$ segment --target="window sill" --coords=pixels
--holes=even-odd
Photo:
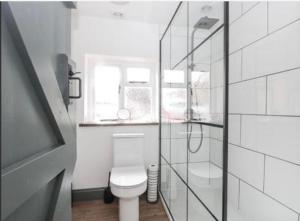
[[[152,125],[159,125],[159,123],[157,122],[105,122],[107,123],[102,122],[100,123],[79,123],[79,127],[91,127],[108,126],[135,126]]]

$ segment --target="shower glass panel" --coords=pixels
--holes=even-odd
[[[226,220],[226,207],[223,203],[226,196],[223,191],[227,176],[223,177],[223,168],[227,169],[227,159],[223,157],[223,151],[227,149],[227,137],[223,142],[224,132],[228,133],[224,123],[227,117],[224,113],[224,97],[227,86],[224,82],[225,71],[224,67],[228,60],[225,56],[224,43],[224,2],[181,2],[175,12],[160,41],[160,179],[160,193],[174,221],[194,221],[198,220],[209,221],[215,220],[220,221]]]

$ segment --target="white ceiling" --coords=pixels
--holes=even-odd
[[[120,1],[115,2],[109,1],[101,1],[95,2],[79,1],[77,5],[77,11],[80,15],[87,16],[93,16],[105,18],[111,18],[129,20],[149,23],[158,24],[165,24],[169,22],[179,2],[177,1],[130,1],[123,3]],[[123,17],[121,18],[113,15],[114,12],[119,12],[123,13]]]

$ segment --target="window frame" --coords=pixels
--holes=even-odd
[[[104,119],[102,120],[96,118],[95,107],[95,84],[93,83],[95,79],[95,67],[99,65],[114,66],[120,68],[119,97],[119,109],[125,108],[125,87],[149,87],[151,90],[151,111],[152,119],[149,119],[149,124],[150,123],[156,122],[158,118],[158,111],[156,111],[158,104],[158,83],[157,79],[158,71],[158,65],[154,60],[148,59],[129,57],[121,57],[101,55],[91,54],[85,54],[85,72],[86,70],[85,79],[84,90],[85,94],[84,99],[84,122],[101,123],[108,122],[119,122],[118,118],[107,120]],[[127,82],[127,68],[146,68],[150,70],[149,82]],[[148,121],[144,121],[128,120],[128,123],[136,122],[147,123]]]

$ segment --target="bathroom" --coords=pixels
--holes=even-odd
[[[1,2],[1,221],[42,221],[46,220],[65,221],[149,221],[300,221],[300,14],[300,1],[144,1],[12,2]]]

